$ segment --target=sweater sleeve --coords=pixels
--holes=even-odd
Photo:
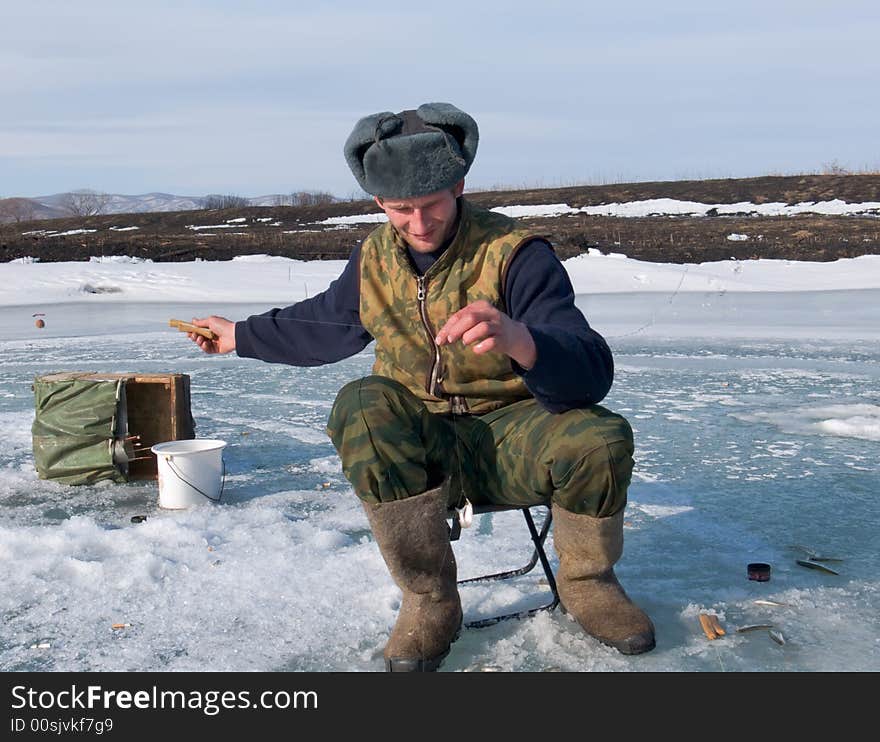
[[[521,247],[509,264],[505,289],[505,299],[510,317],[528,326],[537,347],[537,359],[535,365],[527,371],[512,361],[514,370],[522,376],[528,388],[544,408],[551,412],[561,412],[598,403],[606,396],[611,387],[614,369],[612,353],[604,338],[592,328],[574,302],[574,292],[568,273],[550,246],[542,240],[534,240]]]
[[[326,290],[310,298],[284,308],[274,308],[262,314],[253,315],[235,324],[236,353],[241,357],[253,358],[272,363],[282,363],[298,366],[314,366],[332,363],[356,354],[369,344],[373,338],[362,326],[359,316],[359,260],[360,250],[358,246],[352,253],[341,275],[330,284]]]

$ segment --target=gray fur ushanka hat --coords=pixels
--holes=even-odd
[[[346,160],[361,188],[373,196],[396,199],[418,197],[454,186],[468,171],[475,157],[479,136],[476,121],[451,103],[424,103],[415,110],[406,110],[396,114],[389,112],[377,113],[360,119],[345,142],[344,151]]]

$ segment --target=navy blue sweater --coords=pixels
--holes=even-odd
[[[526,371],[511,359],[512,366],[541,405],[550,412],[559,412],[600,402],[609,391],[613,377],[612,354],[604,339],[591,327],[574,303],[573,287],[566,271],[551,247],[541,240],[533,240],[522,247],[510,261],[504,299],[510,317],[528,326],[537,347],[537,359],[534,367]],[[235,323],[236,352],[239,356],[299,366],[313,366],[336,362],[362,351],[373,339],[359,321],[359,246],[352,253],[342,273],[324,292],[282,309],[277,308]],[[424,254],[409,250],[415,270],[423,274],[442,254],[445,246],[432,253]]]

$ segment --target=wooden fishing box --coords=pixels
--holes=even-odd
[[[118,481],[157,479],[157,461],[150,449],[155,443],[195,438],[195,424],[191,412],[190,379],[188,375],[176,373],[124,373],[60,372],[40,376],[34,379],[35,417],[32,430],[35,466],[40,477],[70,484],[85,484],[105,479]]]

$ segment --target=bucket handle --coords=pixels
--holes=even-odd
[[[166,462],[171,470],[178,478],[182,482],[212,502],[220,502],[224,490],[226,473],[225,460],[221,457],[222,472],[221,479],[221,487],[217,497],[214,498],[207,494],[190,482],[183,476],[178,468],[174,464],[171,456],[167,456]]]

